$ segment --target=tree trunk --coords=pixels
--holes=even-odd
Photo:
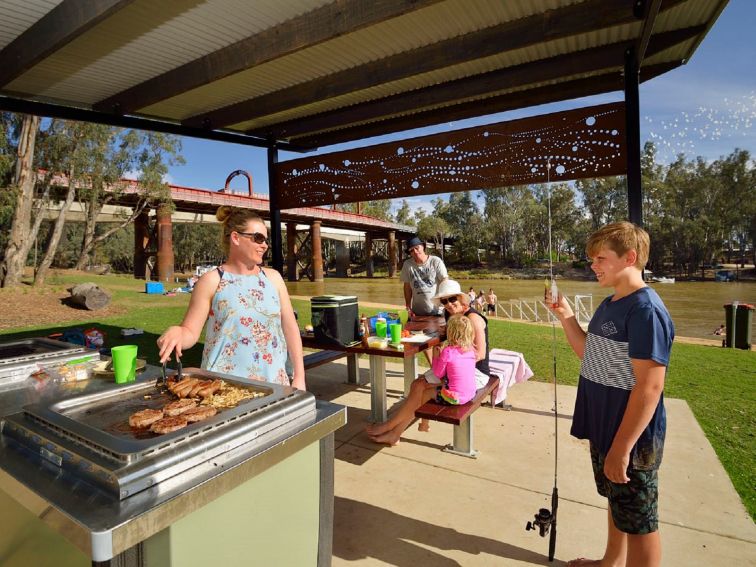
[[[146,200],[140,202],[133,210],[131,215],[126,219],[116,226],[98,236],[94,235],[95,222],[91,223],[92,230],[91,239],[88,232],[85,237],[81,253],[76,265],[76,269],[83,270],[91,251],[96,245],[105,240],[115,233],[134,221],[136,217],[144,211],[148,204]],[[103,207],[103,203],[99,205],[91,207],[90,210],[95,210],[93,219],[96,219]]]
[[[96,219],[102,209],[102,205],[98,203],[94,195],[86,207],[86,215],[84,235],[80,254],[74,269],[83,270],[88,262],[90,252],[94,245],[95,232],[96,226]],[[93,188],[92,195],[96,194]]]
[[[67,213],[73,201],[76,192],[74,171],[70,171],[68,176],[69,182],[65,201],[56,220],[48,245],[45,255],[36,272],[33,284],[35,286],[40,286],[44,284],[47,272],[54,259],[62,234],[65,223]]]
[[[16,167],[13,184],[17,192],[15,211],[8,243],[5,250],[4,259],[0,266],[0,287],[9,287],[17,285],[21,279],[29,251],[33,240],[30,236],[30,226],[36,176],[33,167],[33,160],[36,136],[39,125],[39,117],[35,116],[25,115],[23,119],[22,128],[17,151]]]

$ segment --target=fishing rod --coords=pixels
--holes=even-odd
[[[556,318],[552,315],[551,319],[552,329],[552,374],[554,390],[554,483],[551,498],[551,509],[545,508],[540,508],[534,517],[534,521],[528,521],[526,525],[526,531],[538,529],[541,537],[549,536],[548,561],[553,561],[555,552],[557,528],[558,490],[558,415],[556,347]],[[552,224],[550,174],[551,164],[548,160],[546,164],[547,176],[548,238],[550,288],[550,298],[552,307],[556,307],[558,303],[558,291],[553,270],[552,241]]]

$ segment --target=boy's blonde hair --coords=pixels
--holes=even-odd
[[[227,258],[230,251],[230,236],[231,232],[245,232],[248,222],[253,221],[263,223],[263,219],[253,210],[228,206],[220,206],[216,213],[216,218],[222,225],[221,244]]]
[[[638,269],[642,270],[648,262],[650,246],[650,237],[644,229],[628,221],[623,221],[606,225],[589,236],[586,246],[586,253],[591,258],[597,254],[601,248],[607,248],[613,251],[619,256],[625,255],[628,251],[633,250],[637,252],[637,259],[634,265]]]
[[[450,317],[447,323],[446,330],[447,344],[450,346],[456,346],[463,350],[467,350],[472,347],[474,338],[474,330],[471,321],[464,315],[458,314]]]

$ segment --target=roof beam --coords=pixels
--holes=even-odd
[[[297,138],[292,142],[303,148],[315,148],[449,122],[571,99],[622,90],[623,84],[621,72],[619,70],[599,75],[562,82],[557,85],[549,85],[468,102],[424,111],[415,114],[398,116],[384,120]],[[682,61],[645,67],[641,69],[641,80],[646,81],[662,74],[682,64]]]
[[[644,5],[643,25],[635,46],[636,59],[639,69],[642,64],[653,30],[656,19],[659,12],[662,0],[645,0]]]
[[[575,76],[588,73],[598,73],[604,70],[623,68],[624,52],[633,45],[627,42],[619,42],[576,52],[568,53],[547,59],[500,69],[491,72],[452,81],[443,84],[401,93],[388,97],[260,128],[251,129],[247,133],[263,137],[283,139],[312,134],[319,131],[347,126],[355,123],[381,119],[405,112],[417,111],[434,106],[454,104],[464,100],[538,83],[556,80],[564,76]],[[701,26],[655,35],[651,43],[650,52],[656,53],[678,43],[692,38],[702,30]]]
[[[637,21],[626,0],[587,0],[587,1],[497,25],[461,36],[451,38],[363,65],[357,74],[354,69],[348,69],[188,118],[181,122],[189,126],[219,128],[268,115],[420,74],[552,40]],[[665,0],[664,9],[669,9],[683,0]],[[663,0],[652,0],[659,3]]]
[[[328,4],[199,58],[96,103],[93,107],[99,111],[126,114],[253,67],[354,31],[436,3],[441,0],[372,0],[368,3],[361,0],[336,0]]]
[[[98,112],[87,109],[9,97],[4,95],[0,94],[0,110],[17,113],[31,114],[40,116],[97,123],[120,127],[166,133],[197,138],[266,148],[275,147],[288,151],[299,152],[309,150],[286,142],[279,142],[248,135],[241,133],[222,130],[211,130],[191,128],[173,122],[136,116],[124,116]]]
[[[0,53],[0,87],[4,86],[20,76],[45,58],[74,40],[99,23],[130,4],[133,0],[64,0],[4,48]]]

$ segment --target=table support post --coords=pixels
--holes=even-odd
[[[348,354],[346,358],[347,358],[347,382],[351,384],[356,384],[361,385],[365,383],[360,381],[359,368],[359,354]]]
[[[412,382],[417,378],[417,372],[416,355],[411,355],[409,356],[405,356],[403,360],[404,364],[404,397],[407,398],[409,394]]]
[[[379,423],[387,420],[386,376],[386,366],[385,357],[378,355],[370,355],[371,395],[371,421],[374,423]]]

